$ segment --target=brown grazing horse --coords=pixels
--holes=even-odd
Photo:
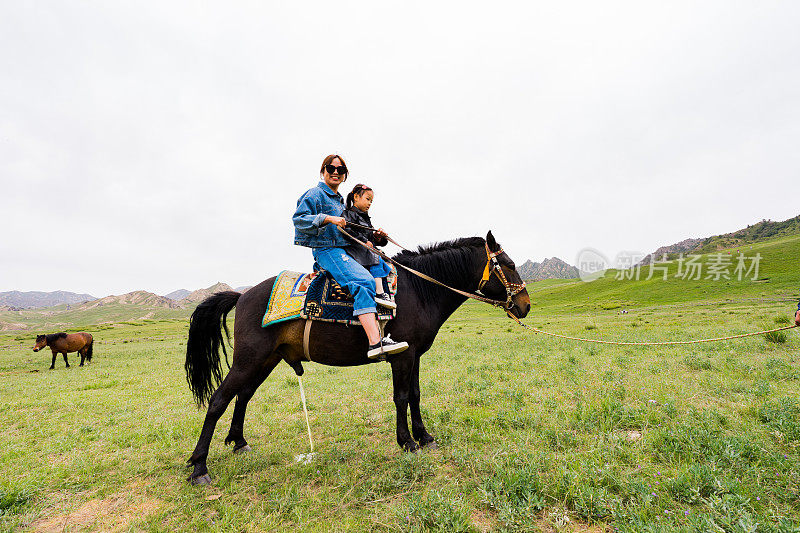
[[[185,365],[188,382],[198,405],[209,404],[197,445],[187,464],[194,469],[188,479],[194,484],[210,483],[206,462],[215,426],[233,398],[237,397],[230,428],[224,443],[234,443],[234,452],[249,451],[249,447],[242,432],[247,404],[256,390],[282,359],[302,376],[304,320],[291,320],[262,329],[261,325],[275,277],[264,281],[242,294],[232,291],[216,293],[202,302],[192,314]],[[452,313],[466,301],[466,297],[412,275],[403,269],[398,269],[397,315],[386,327],[386,332],[410,345],[407,350],[390,357],[397,419],[397,443],[406,451],[417,451],[420,447],[437,448],[434,438],[426,431],[420,412],[419,362],[421,356],[431,347],[440,328]],[[475,292],[479,287],[486,297],[507,302],[507,311],[520,319],[530,310],[530,299],[512,260],[504,253],[489,231],[486,240],[476,237],[459,239],[400,253],[394,260],[462,291]],[[332,366],[354,366],[377,362],[367,358],[368,340],[363,328],[316,321],[310,331],[309,352],[311,361]],[[223,381],[219,347],[228,359],[224,341],[228,333],[226,315],[236,306],[233,363]],[[410,408],[412,432],[409,432],[407,413]],[[482,283],[485,272],[491,277]]]
[[[93,338],[91,334],[85,332],[70,334],[61,332],[56,334],[37,335],[36,343],[32,351],[36,352],[46,347],[50,347],[53,355],[50,369],[54,369],[56,358],[59,352],[62,354],[67,368],[70,367],[67,357],[67,352],[78,352],[81,356],[81,361],[79,366],[84,366],[84,361],[91,361],[93,352]]]

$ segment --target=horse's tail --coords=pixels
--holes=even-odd
[[[90,336],[90,339],[88,345],[88,349],[85,357],[87,361],[91,362],[93,351],[93,337]]]
[[[219,351],[221,346],[229,367],[227,352],[225,346],[225,340],[231,341],[226,321],[227,315],[235,306],[241,294],[234,291],[217,292],[204,300],[194,311],[191,316],[185,363],[186,379],[199,407],[204,405],[208,400],[222,379],[222,369]],[[226,335],[223,339],[223,329]]]

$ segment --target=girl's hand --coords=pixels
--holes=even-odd
[[[346,224],[346,220],[342,217],[332,216],[328,215],[324,220],[324,224],[332,223],[342,228],[345,228]]]
[[[384,238],[388,237],[387,233],[382,229],[384,228],[380,228],[375,231],[375,235],[381,238]]]

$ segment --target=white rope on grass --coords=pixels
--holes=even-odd
[[[311,462],[315,454],[312,436],[310,429],[310,426],[303,384],[300,375],[297,375],[298,380],[301,400],[303,405],[303,409],[305,417],[310,445],[310,452],[307,454],[300,454],[295,456],[295,461],[299,463],[307,464]]]

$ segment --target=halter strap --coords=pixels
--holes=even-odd
[[[505,252],[501,248],[493,252],[488,248],[488,243],[484,243],[487,255],[487,262],[483,272],[481,280],[479,284],[478,290],[481,291],[490,278],[493,273],[496,274],[506,290],[507,298],[505,305],[505,309],[510,309],[513,305],[512,297],[525,289],[525,285],[521,284],[509,283],[497,258],[500,255]]]

